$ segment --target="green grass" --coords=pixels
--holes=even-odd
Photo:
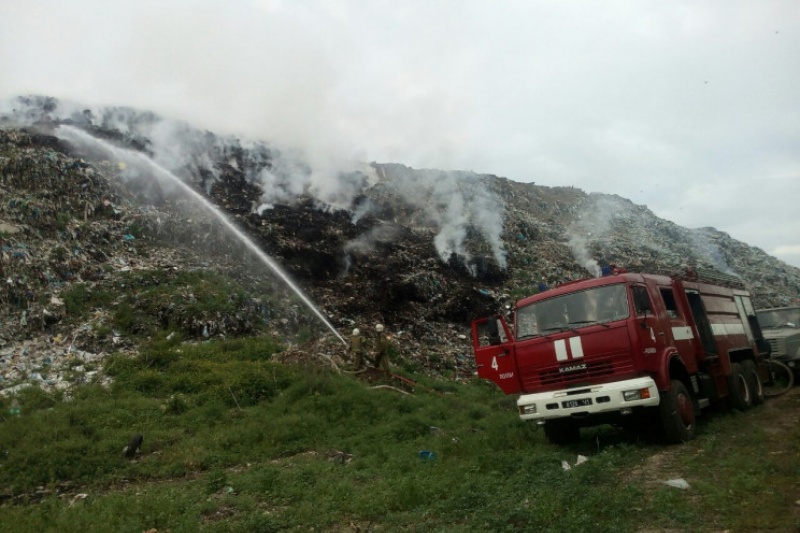
[[[62,294],[68,315],[76,320],[88,317],[92,311],[98,308],[113,309],[106,333],[115,330],[123,334],[141,339],[153,336],[164,330],[179,331],[185,336],[199,337],[205,324],[220,320],[226,317],[233,322],[241,320],[245,325],[236,325],[248,333],[255,333],[265,318],[256,307],[256,300],[249,295],[242,286],[226,276],[207,270],[187,271],[149,270],[120,273],[104,283],[91,287],[84,283],[74,284]],[[306,331],[304,336],[309,337],[311,332]]]
[[[757,428],[758,409],[745,414],[716,414],[705,420],[700,437],[690,445],[669,447],[627,441],[608,428],[585,430],[580,445],[556,448],[517,419],[513,401],[485,381],[462,384],[422,377],[414,394],[404,395],[315,367],[278,365],[269,359],[280,348],[269,338],[253,338],[190,344],[176,338],[154,340],[135,359],[115,354],[105,364],[115,380],[113,386],[88,385],[74,391],[70,399],[33,390],[20,394],[21,417],[8,416],[9,399],[2,399],[0,433],[0,530],[5,531],[222,531],[344,530],[485,531],[634,531],[659,528],[685,531],[754,530],[794,531],[798,524],[787,511],[796,499],[800,460],[797,425],[780,435]],[[669,454],[668,470],[643,477],[632,474],[658,454]],[[145,435],[141,454],[134,460],[123,458],[122,449],[136,431]],[[691,483],[686,492],[662,484],[668,472],[677,472]],[[578,453],[589,457],[588,462],[564,472],[560,461],[574,462]],[[763,451],[765,442],[784,451],[773,455]],[[433,461],[420,458],[421,449],[437,453]]]

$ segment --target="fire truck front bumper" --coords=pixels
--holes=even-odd
[[[659,393],[653,378],[641,377],[633,379],[583,387],[523,395],[518,398],[517,405],[521,420],[541,420],[569,417],[583,417],[599,413],[608,413],[618,411],[622,413],[630,412],[636,407],[655,406],[659,404]]]

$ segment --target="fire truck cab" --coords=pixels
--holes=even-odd
[[[761,359],[769,353],[760,349],[761,334],[749,293],[740,288],[711,283],[694,275],[680,279],[662,275],[620,272],[603,277],[567,283],[516,302],[512,325],[500,314],[472,322],[472,338],[478,376],[495,382],[505,393],[519,395],[517,405],[521,419],[543,425],[547,438],[556,444],[577,440],[581,426],[602,424],[637,425],[656,415],[665,436],[670,442],[690,441],[695,435],[695,420],[701,409],[713,403],[722,403],[744,410],[763,401],[762,379],[767,377]]]

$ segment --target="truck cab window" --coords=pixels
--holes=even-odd
[[[654,314],[651,302],[645,286],[637,285],[632,287],[632,292],[636,315],[638,317],[642,317]]]
[[[660,291],[669,318],[677,318],[680,316],[674,295],[672,290],[663,288]]]
[[[497,345],[508,341],[505,331],[498,317],[493,317],[478,326],[478,337],[480,346]]]

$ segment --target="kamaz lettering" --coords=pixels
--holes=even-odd
[[[572,365],[569,366],[559,368],[559,372],[562,373],[572,372],[580,370],[585,370],[588,366],[584,363],[580,364]]]

